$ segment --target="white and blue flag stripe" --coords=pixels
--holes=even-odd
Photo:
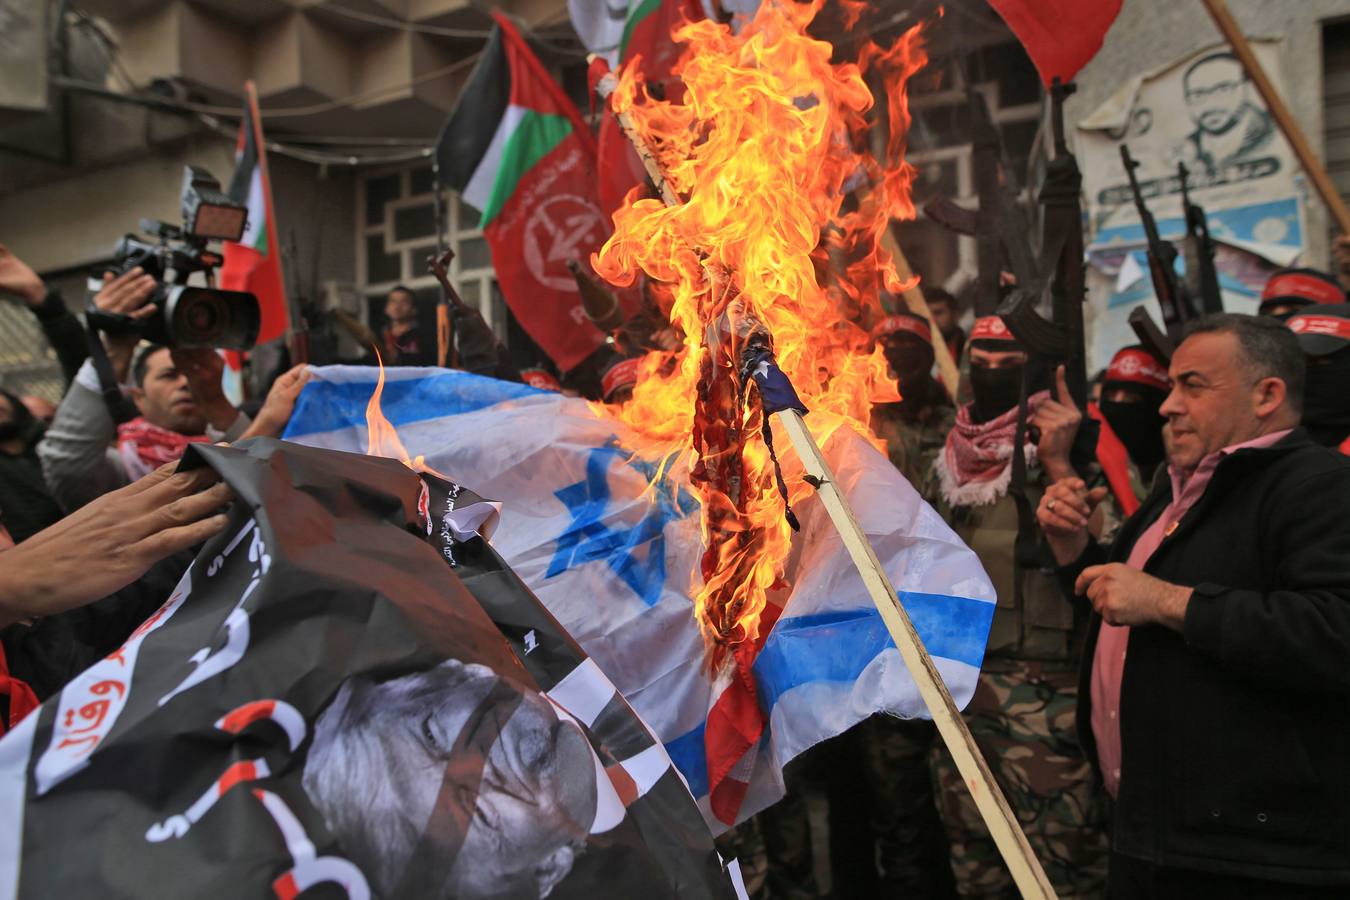
[[[705,675],[704,648],[691,612],[701,548],[697,507],[683,463],[662,467],[663,452],[591,403],[517,384],[439,369],[388,369],[381,408],[412,456],[503,506],[492,544],[657,734],[715,828],[708,804],[710,753],[716,768],[717,741],[708,739],[709,715],[729,680]],[[784,581],[791,586],[770,598],[783,609],[752,666],[764,733],[729,776],[746,784],[738,818],[747,817],[782,796],[782,767],[794,756],[877,712],[926,718],[924,705],[821,503],[811,497],[794,507],[802,524]],[[995,592],[977,559],[878,450],[846,426],[824,430],[823,451],[958,705],[965,705],[974,691],[994,610]],[[285,437],[302,443],[356,452],[366,449],[365,413],[378,373],[362,366],[317,368],[298,402]],[[789,451],[781,458],[788,483],[801,479],[801,463]],[[829,422],[814,415],[808,421],[821,430]]]

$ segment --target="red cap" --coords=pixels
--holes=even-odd
[[[619,389],[636,385],[640,358],[629,358],[614,364],[605,374],[602,379],[602,397],[606,402]]]
[[[1103,378],[1103,382],[1120,382],[1136,384],[1166,392],[1170,390],[1170,379],[1164,367],[1148,351],[1138,348],[1126,348],[1117,352],[1111,361]]]
[[[1310,304],[1340,304],[1346,302],[1346,294],[1330,276],[1310,269],[1284,269],[1276,272],[1267,282],[1262,292],[1261,306],[1280,301]]]
[[[1329,316],[1323,316],[1312,313],[1296,315],[1289,320],[1288,325],[1291,330],[1298,334],[1313,334],[1333,336],[1350,342],[1350,320]]]
[[[538,389],[557,392],[561,392],[561,385],[558,379],[546,370],[541,368],[528,368],[520,372],[522,380],[525,384]]]
[[[969,338],[970,341],[983,340],[1005,341],[1015,343],[1016,339],[1000,316],[985,316],[976,320]]]
[[[902,333],[912,334],[920,338],[931,346],[932,342],[931,327],[927,320],[915,315],[892,315],[881,320],[873,329],[872,334],[874,338],[881,339],[891,334]]]
[[[1294,332],[1304,353],[1311,356],[1322,356],[1341,351],[1350,345],[1350,303],[1332,307],[1318,307],[1291,317],[1286,324]]]

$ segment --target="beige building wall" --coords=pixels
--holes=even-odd
[[[1222,38],[1200,0],[1125,0],[1121,14],[1109,33],[1101,51],[1077,77],[1079,90],[1066,106],[1066,115],[1071,125],[1091,112],[1132,76],[1170,62]],[[1325,160],[1322,29],[1325,22],[1350,16],[1350,0],[1227,0],[1230,10],[1249,37],[1282,37],[1281,74],[1289,95],[1284,98],[1321,158]],[[1324,207],[1309,185],[1306,264],[1321,269],[1329,266],[1329,221]]]
[[[203,166],[218,178],[227,181],[233,169],[233,145],[223,137],[203,136],[171,148],[161,148],[151,154],[115,166],[74,173],[68,178],[0,195],[0,238],[40,273],[90,264],[107,258],[116,240],[126,232],[136,232],[139,218],[155,218],[174,223],[180,221],[178,198],[185,164]]]

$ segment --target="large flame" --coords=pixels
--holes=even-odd
[[[913,218],[910,186],[915,171],[902,160],[909,121],[905,89],[908,78],[926,63],[919,28],[910,29],[888,50],[867,45],[856,62],[832,62],[835,47],[806,33],[823,4],[766,0],[741,34],[710,20],[684,23],[672,37],[687,46],[677,70],[686,87],[682,99],[657,100],[648,94],[638,58],[623,69],[612,99],[616,112],[626,114],[656,156],[682,203],[672,206],[633,194],[615,216],[615,233],[592,260],[596,271],[616,285],[630,285],[640,272],[669,289],[668,312],[684,343],[677,352],[648,355],[632,399],[616,413],[638,432],[693,452],[692,478],[700,493],[705,552],[695,612],[715,667],[739,645],[756,640],[771,590],[779,582],[792,545],[769,454],[761,437],[762,411],[747,395],[737,363],[743,341],[760,323],[770,332],[778,362],[810,409],[852,424],[864,435],[872,402],[897,398],[880,351],[872,348],[867,330],[880,313],[879,291],[904,288],[879,241],[891,218]],[[863,78],[866,67],[883,75],[888,88],[890,132],[885,160],[879,161],[866,149],[873,98]],[[845,23],[855,22],[862,3],[845,8]]]

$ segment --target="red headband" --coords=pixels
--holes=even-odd
[[[1337,317],[1311,314],[1293,316],[1288,323],[1290,330],[1297,334],[1324,335],[1350,341],[1350,320]]]
[[[640,359],[636,358],[622,360],[611,367],[602,378],[602,396],[606,401],[615,392],[623,387],[636,385]]]
[[[1167,392],[1170,388],[1170,380],[1166,371],[1150,353],[1140,349],[1127,348],[1118,352],[1111,361],[1103,379],[1104,382],[1124,382],[1137,384]]]
[[[919,337],[931,346],[932,342],[931,327],[927,321],[913,316],[897,316],[885,317],[873,330],[873,336],[879,339],[891,334],[900,333],[908,333]]]
[[[544,369],[533,368],[524,370],[520,372],[523,383],[535,388],[557,392],[561,392],[561,385],[558,379]]]
[[[970,337],[970,341],[981,340],[988,340],[1016,342],[1016,339],[999,316],[987,316],[979,318],[975,322]]]
[[[1269,279],[1263,290],[1261,302],[1265,303],[1278,299],[1297,299],[1319,304],[1338,304],[1346,302],[1346,295],[1340,288],[1321,278],[1301,273],[1287,273],[1276,275]]]

